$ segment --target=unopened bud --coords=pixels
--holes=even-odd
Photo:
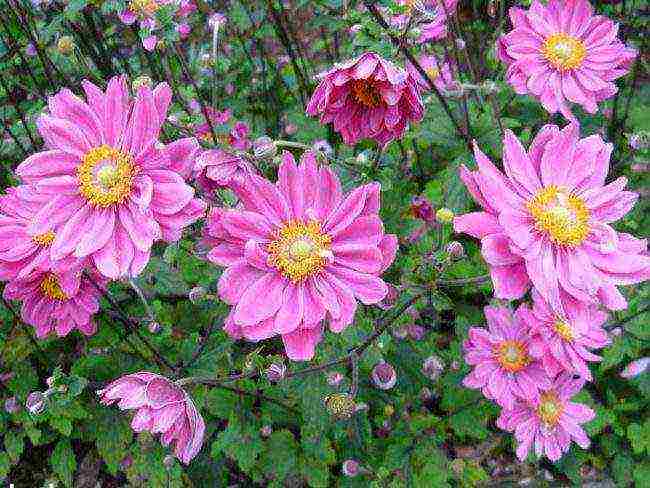
[[[631,170],[634,172],[641,173],[646,172],[650,170],[650,164],[646,163],[635,163],[631,165]]]
[[[63,384],[58,387],[58,392],[64,394],[68,392],[68,386],[65,384]]]
[[[266,376],[269,381],[274,382],[278,382],[284,379],[286,374],[286,366],[282,363],[274,363],[269,366],[266,372]]]
[[[61,36],[57,43],[57,48],[58,52],[64,55],[68,55],[72,53],[74,49],[75,45],[73,38],[70,36]]]
[[[269,425],[264,425],[260,430],[260,434],[263,438],[267,438],[270,437],[273,431],[272,427]]]
[[[327,409],[331,416],[336,420],[349,419],[356,411],[356,404],[352,396],[345,393],[337,393],[325,397],[324,402]]]
[[[151,334],[156,334],[160,331],[161,327],[161,325],[156,321],[150,321],[148,325],[148,329]]]
[[[432,355],[426,359],[423,363],[422,368],[422,373],[428,378],[433,381],[437,380],[442,372],[444,371],[445,366],[443,361],[439,357]]]
[[[648,149],[650,146],[650,132],[643,131],[631,135],[629,138],[629,144],[632,149],[637,150]]]
[[[132,88],[133,92],[137,93],[140,88],[143,87],[151,87],[153,83],[151,78],[146,75],[142,75],[137,77],[132,81]]]
[[[448,224],[452,222],[454,217],[454,212],[447,208],[440,208],[436,213],[436,217],[437,221],[441,223]]]
[[[420,391],[419,396],[422,402],[426,402],[430,401],[433,397],[434,396],[432,392],[429,388],[425,387],[423,387]]]
[[[34,415],[38,415],[45,410],[45,397],[42,392],[37,391],[29,394],[26,400],[25,406],[30,413]]]
[[[623,333],[623,329],[620,327],[614,327],[609,333],[610,337],[614,337],[613,338],[621,336]]]
[[[327,383],[331,386],[337,386],[341,383],[344,378],[344,377],[341,373],[337,372],[334,372],[327,375]]]
[[[359,464],[356,460],[348,459],[342,463],[342,472],[345,476],[350,477],[355,477],[360,474],[361,469]]]
[[[388,390],[394,387],[396,383],[397,377],[396,372],[393,366],[388,363],[384,362],[380,362],[373,368],[371,376],[374,384],[379,388],[383,390]]]
[[[380,308],[384,310],[388,310],[394,307],[397,302],[399,295],[398,289],[393,285],[387,282],[388,292],[382,300],[378,303],[376,305]]]
[[[55,381],[55,377],[53,376],[51,376],[47,378],[46,381],[47,386],[51,388],[54,385]]]
[[[497,7],[498,1],[496,0],[491,0],[488,2],[487,9],[487,13],[489,17],[494,18],[496,17],[497,11]]]
[[[446,251],[449,256],[453,259],[459,259],[463,257],[465,253],[463,246],[460,242],[456,241],[450,241],[446,247]]]
[[[207,295],[207,290],[204,288],[200,286],[196,286],[191,289],[188,294],[188,297],[191,302],[195,304]]]
[[[368,157],[366,153],[364,152],[360,152],[356,157],[356,162],[359,164],[363,164],[367,163],[368,159]]]
[[[254,156],[258,159],[269,159],[274,157],[277,153],[277,147],[274,141],[270,137],[266,136],[263,136],[256,139],[253,143],[253,152]]]
[[[4,407],[5,411],[10,414],[16,413],[21,410],[21,406],[15,396],[13,396],[5,400]]]
[[[456,47],[461,50],[465,49],[466,45],[466,42],[461,38],[457,38],[455,41]]]
[[[423,327],[419,325],[415,324],[410,324],[407,329],[409,337],[413,340],[418,341],[422,340],[425,337],[426,333],[426,329]]]
[[[620,374],[620,376],[627,379],[635,377],[640,375],[646,371],[650,366],[650,357],[643,357],[631,362]]]
[[[163,466],[164,464],[165,468],[170,469],[174,466],[175,462],[175,460],[174,456],[170,455],[166,455],[163,460]]]

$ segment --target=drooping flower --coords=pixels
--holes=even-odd
[[[406,13],[402,15],[392,17],[391,24],[398,28],[403,28],[408,25],[411,16],[415,15],[417,19],[417,28],[421,31],[417,42],[422,43],[439,40],[445,38],[448,32],[447,25],[447,21],[455,12],[458,0],[397,0],[396,4],[403,5],[406,9]]]
[[[327,318],[331,332],[340,332],[352,323],[358,300],[365,304],[379,303],[387,293],[387,285],[378,277],[393,261],[397,245],[396,236],[384,234],[383,225],[378,215],[380,186],[375,183],[356,188],[347,195],[343,195],[338,177],[327,167],[318,167],[314,153],[307,151],[298,167],[290,153],[283,153],[277,186],[256,175],[249,176],[244,187],[234,189],[243,204],[239,209],[213,209],[207,220],[204,243],[211,249],[207,256],[210,261],[227,268],[220,278],[218,288],[221,299],[233,306],[225,327],[230,336],[257,341],[277,335],[282,336],[288,357],[293,360],[307,360],[313,358],[315,345],[321,340],[323,321]]]
[[[48,197],[49,201],[34,217],[26,231],[31,235],[45,235],[59,225],[50,250],[53,260],[72,255],[79,258],[88,257],[104,276],[112,278],[138,275],[148,262],[152,243],[159,239],[171,242],[179,239],[183,229],[203,215],[206,205],[194,196],[194,191],[184,180],[189,174],[198,145],[194,138],[181,139],[165,146],[157,139],[171,99],[170,87],[163,83],[152,90],[147,86],[140,86],[134,100],[128,95],[126,78],[113,77],[105,92],[86,80],[83,84],[88,104],[65,88],[49,99],[49,114],[40,115],[37,125],[48,149],[28,157],[16,170],[17,175],[37,193]]]
[[[131,423],[132,429],[136,432],[148,431],[153,434],[161,434],[161,443],[165,446],[174,445],[174,453],[181,462],[188,464],[197,454],[202,446],[205,428],[205,423],[190,397],[181,387],[162,376],[147,371],[126,375],[112,382],[104,388],[97,391],[102,404],[109,405],[116,403],[121,410],[137,409]]]
[[[336,65],[328,71],[320,75],[321,80],[310,100],[306,111],[308,115],[314,116],[318,115],[322,124],[333,123],[334,129],[341,134],[345,143],[351,145],[365,138],[373,139],[382,145],[402,136],[410,122],[418,122],[423,118],[424,109],[415,81],[407,72],[372,52],[368,52],[359,57]]]
[[[96,273],[88,270],[90,278],[82,274],[83,262],[68,258],[57,262],[58,266],[46,271],[34,271],[26,278],[12,280],[6,284],[3,295],[6,300],[22,300],[21,317],[24,322],[34,327],[37,337],[42,339],[52,333],[62,337],[76,329],[86,335],[93,335],[96,331],[96,325],[91,317],[99,310],[100,290],[94,285],[105,286],[106,280]]]
[[[425,71],[434,84],[437,89],[443,92],[457,88],[458,84],[453,75],[453,61],[445,59],[441,63],[435,55],[423,55],[418,60],[419,64]],[[429,84],[419,72],[413,64],[407,62],[407,69],[410,74],[416,81],[422,91],[426,91],[430,90]]]
[[[519,401],[510,409],[504,409],[497,421],[499,428],[507,431],[514,432],[518,445],[516,452],[518,458],[522,461],[527,457],[529,451],[533,446],[538,457],[544,455],[553,462],[558,461],[569,449],[571,442],[575,442],[585,450],[590,446],[590,440],[581,425],[595,418],[595,411],[583,404],[572,402],[571,398],[584,386],[584,379],[573,379],[570,374],[561,374],[554,381],[550,388],[544,389],[537,399],[526,401]]]
[[[613,81],[627,73],[637,53],[635,49],[625,46],[617,37],[618,25],[604,16],[594,15],[592,7],[587,0],[550,0],[546,6],[538,0],[534,0],[528,11],[516,6],[510,9],[510,18],[514,29],[498,39],[497,46],[498,56],[508,67],[506,77],[518,94],[530,94],[538,98],[548,113],[560,112],[570,120],[576,120],[569,107],[570,102],[580,104],[588,113],[595,113],[599,102],[613,96],[618,91]]]
[[[553,311],[536,290],[532,290],[533,307],[530,311],[526,305],[522,306],[534,336],[531,346],[531,354],[542,362],[549,376],[554,377],[561,371],[577,373],[589,381],[593,378],[586,362],[601,361],[600,357],[592,353],[591,350],[603,348],[611,342],[606,331],[602,326],[609,316],[593,305],[588,305],[567,297],[563,304],[565,313],[561,315]]]
[[[194,171],[196,181],[203,190],[209,192],[219,188],[228,187],[235,185],[242,186],[247,177],[255,173],[253,166],[243,158],[220,149],[205,150],[196,160]]]
[[[456,232],[464,232],[481,239],[483,256],[489,266],[497,297],[509,299],[521,298],[531,283],[556,313],[563,313],[562,299],[566,294],[585,303],[600,303],[612,310],[624,309],[628,303],[616,286],[642,282],[650,277],[650,257],[646,254],[647,242],[614,230],[610,225],[628,213],[636,201],[638,194],[623,190],[627,180],[623,177],[605,185],[612,147],[595,134],[580,140],[577,125],[569,125],[561,130],[552,124],[540,129],[527,152],[511,131],[505,131],[503,163],[506,175],[502,174],[475,145],[477,172],[461,167],[461,176],[471,195],[485,210],[456,217],[454,223]]]
[[[541,364],[531,356],[530,347],[529,325],[524,321],[525,317],[517,310],[514,315],[506,307],[484,307],[488,328],[472,327],[469,331],[469,338],[464,342],[465,361],[475,369],[463,379],[463,385],[469,388],[480,389],[485,396],[507,409],[512,409],[516,398],[533,400],[538,397],[540,388],[550,387],[550,381]]]
[[[621,377],[628,379],[633,378],[642,374],[650,367],[650,357],[643,357],[629,363],[620,374]]]

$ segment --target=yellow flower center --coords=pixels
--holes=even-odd
[[[106,145],[102,145],[86,153],[77,169],[77,174],[81,194],[94,206],[106,207],[123,202],[131,193],[133,181],[136,172],[136,168],[129,155]]]
[[[42,293],[51,299],[61,301],[65,301],[70,298],[61,290],[58,279],[56,275],[52,273],[47,273],[41,282],[40,286]]]
[[[510,340],[512,341],[505,341],[497,346],[496,346],[495,351],[497,360],[503,368],[510,372],[517,372],[525,368],[530,362],[526,345],[519,341]]]
[[[586,45],[580,40],[564,33],[556,33],[547,38],[541,50],[544,57],[558,70],[563,71],[578,68],[582,63],[586,56]]]
[[[558,317],[554,325],[555,330],[561,338],[565,341],[569,342],[574,339],[574,334],[571,325],[566,321]]]
[[[287,278],[294,282],[298,282],[322,270],[326,264],[328,257],[333,256],[330,250],[331,242],[331,237],[321,231],[320,223],[314,220],[309,221],[305,223],[298,220],[293,220],[284,224],[276,233],[275,240],[268,245],[268,264],[276,268]]]
[[[380,92],[372,82],[361,79],[352,81],[352,92],[356,100],[363,105],[370,108],[375,108],[381,105],[382,99]]]
[[[541,394],[540,403],[537,410],[537,414],[544,424],[551,427],[557,424],[564,410],[564,406],[558,397],[556,393],[551,391],[552,392],[545,392]]]
[[[129,10],[138,15],[149,17],[153,16],[156,12],[158,10],[159,6],[156,0],[131,0],[129,7]]]
[[[440,70],[432,67],[425,70],[427,74],[431,80],[435,80],[440,74]]]
[[[587,237],[590,231],[589,219],[590,213],[584,201],[580,197],[570,194],[566,189],[552,185],[543,189],[531,200],[527,204],[527,208],[534,219],[536,228],[547,233],[551,241],[559,245],[563,245],[572,247],[580,245]]]
[[[47,232],[39,235],[33,236],[31,238],[34,243],[40,246],[46,247],[51,245],[55,238],[55,234],[52,230]]]

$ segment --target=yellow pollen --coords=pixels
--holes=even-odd
[[[321,271],[327,263],[327,257],[331,255],[331,237],[321,231],[320,223],[314,220],[304,222],[297,220],[293,220],[286,223],[276,232],[275,239],[268,246],[268,264],[279,270],[283,275],[294,283],[302,281],[308,277]]]
[[[530,363],[530,359],[528,355],[527,347],[520,341],[511,340],[509,341],[505,341],[497,346],[495,348],[496,359],[503,368],[510,372],[517,372],[525,368]]]
[[[52,230],[47,232],[39,235],[33,236],[31,238],[33,242],[40,246],[46,247],[51,245],[55,238],[55,234]]]
[[[582,63],[586,56],[586,46],[581,40],[563,33],[556,33],[547,38],[541,50],[542,54],[557,70],[562,71],[578,68]]]
[[[531,200],[527,203],[527,207],[535,222],[535,227],[540,231],[546,232],[550,240],[555,244],[573,247],[580,245],[587,237],[590,231],[589,219],[590,213],[584,201],[580,197],[570,194],[566,189],[552,185],[543,189]]]
[[[136,172],[136,168],[130,157],[119,150],[105,145],[92,149],[86,154],[77,168],[77,174],[81,194],[94,206],[105,207],[121,203],[131,194],[133,181]]]
[[[573,340],[574,336],[573,331],[569,323],[562,319],[558,318],[554,325],[555,330],[561,338],[565,341],[569,342]]]
[[[440,70],[436,68],[429,68],[425,70],[427,74],[431,80],[435,80],[440,74]]]
[[[540,399],[540,403],[537,410],[538,415],[542,422],[549,427],[555,426],[558,422],[565,408],[555,392],[550,391],[542,393]]]
[[[352,81],[352,92],[356,100],[363,105],[370,108],[375,108],[381,105],[382,99],[380,92],[372,82],[366,80],[360,79]]]
[[[159,6],[156,0],[131,0],[129,8],[133,13],[146,17],[150,17],[154,15],[158,9]]]
[[[70,298],[61,290],[58,279],[56,275],[52,273],[46,274],[41,283],[40,286],[42,293],[51,299],[61,301],[65,301]]]

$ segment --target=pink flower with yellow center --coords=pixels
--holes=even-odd
[[[194,191],[183,179],[189,175],[198,146],[193,138],[182,139],[167,145],[159,143],[158,136],[171,99],[171,91],[164,82],[151,91],[147,86],[141,86],[134,100],[128,95],[125,77],[113,77],[104,92],[86,80],[83,84],[88,103],[77,97],[66,88],[49,99],[49,114],[40,115],[37,125],[48,149],[30,156],[17,168],[16,173],[37,194],[47,197],[48,201],[32,219],[27,231],[31,236],[55,232],[50,251],[53,260],[69,256],[89,259],[105,277],[137,276],[148,262],[152,245],[156,240],[175,241],[181,237],[182,230],[204,214],[205,204],[194,196]]]
[[[173,445],[176,457],[186,465],[200,452],[203,441],[205,429],[205,423],[190,397],[180,386],[157,374],[144,371],[126,375],[112,382],[104,388],[97,391],[102,404],[109,405],[116,403],[120,410],[137,409],[130,425],[135,432],[148,432],[161,435],[160,440],[164,446]]]
[[[605,17],[593,14],[593,9],[587,0],[550,0],[546,6],[535,0],[528,11],[515,6],[510,9],[510,18],[514,29],[499,38],[497,45],[498,57],[509,66],[506,75],[509,82],[519,94],[530,94],[538,98],[546,110],[551,113],[560,112],[570,120],[576,120],[569,107],[569,102],[579,104],[589,113],[597,112],[597,103],[613,96],[618,91],[613,81],[627,73],[637,51],[626,46],[617,39],[618,25]]]
[[[595,306],[576,301],[568,297],[563,303],[564,313],[560,314],[553,311],[536,290],[532,290],[533,306],[531,311],[527,306],[523,306],[534,337],[532,341],[531,354],[542,362],[549,376],[554,377],[560,372],[564,371],[576,373],[591,382],[592,376],[587,362],[601,361],[600,357],[592,353],[591,350],[603,348],[611,342],[607,333],[603,326],[608,317],[607,313],[598,310]]]
[[[447,60],[439,61],[436,55],[422,55],[418,60],[420,65],[424,70],[433,82],[437,89],[443,92],[456,89],[459,87],[458,83],[454,78],[453,70],[455,69],[452,60]],[[407,63],[407,70],[416,81],[422,91],[427,91],[431,88],[428,83],[411,63]]]
[[[469,388],[480,389],[487,398],[493,400],[505,408],[512,408],[517,398],[533,400],[537,398],[539,389],[550,386],[550,381],[541,364],[531,356],[529,326],[523,319],[519,310],[513,315],[506,307],[495,307],[487,306],[484,310],[489,329],[473,327],[469,330],[469,338],[464,342],[465,361],[474,367],[473,371],[463,379],[463,385]]]
[[[318,167],[313,152],[305,152],[298,166],[289,152],[283,154],[276,186],[255,174],[247,178],[245,186],[233,188],[243,204],[237,209],[213,209],[207,220],[204,242],[211,249],[207,256],[209,260],[226,268],[219,281],[218,287],[220,298],[234,307],[227,319],[225,329],[232,337],[257,341],[281,334],[289,358],[297,362],[313,358],[315,345],[321,340],[324,319],[328,321],[330,330],[338,334],[353,322],[358,300],[367,305],[380,302],[389,290],[379,275],[393,262],[397,247],[397,237],[385,233],[382,222],[378,215],[380,188],[376,183],[359,187],[344,196],[338,177],[327,167]]]
[[[614,230],[610,224],[626,215],[636,202],[638,194],[624,190],[627,180],[623,177],[605,185],[612,146],[595,135],[580,140],[577,125],[569,125],[561,130],[552,124],[540,129],[527,152],[511,131],[505,131],[503,159],[504,176],[476,146],[477,172],[461,167],[461,176],[471,195],[485,210],[455,217],[454,229],[481,239],[483,257],[488,263],[497,297],[508,299],[521,298],[531,284],[556,313],[564,313],[562,301],[566,295],[582,302],[603,305],[612,310],[624,309],[628,304],[616,286],[641,282],[650,278],[650,256],[646,254],[647,242]]]
[[[571,398],[584,386],[584,379],[573,379],[571,374],[561,374],[554,380],[552,385],[542,391],[538,398],[531,401],[518,401],[512,408],[503,410],[497,421],[499,428],[507,431],[514,432],[518,445],[516,452],[518,458],[522,461],[527,457],[528,453],[533,446],[538,457],[544,455],[553,462],[557,461],[569,450],[572,440],[585,450],[590,446],[590,440],[581,425],[595,418],[595,411],[583,404],[572,402]]]
[[[345,143],[351,145],[363,139],[373,139],[383,146],[402,136],[410,122],[417,122],[422,119],[424,111],[415,80],[404,70],[375,54],[370,52],[356,58],[336,65],[328,71],[320,75],[321,80],[310,100],[306,112],[309,116],[319,116],[322,124],[333,123],[334,129],[341,134]]]
[[[44,338],[54,332],[57,336],[61,337],[76,329],[86,335],[93,335],[96,331],[96,326],[91,317],[99,310],[100,291],[88,278],[82,275],[82,265],[80,261],[68,258],[57,262],[55,267],[48,271],[34,271],[26,278],[12,280],[6,284],[3,295],[6,300],[22,300],[21,317],[24,322],[34,327],[38,338]],[[104,285],[107,281],[92,271],[89,276],[98,285]]]

